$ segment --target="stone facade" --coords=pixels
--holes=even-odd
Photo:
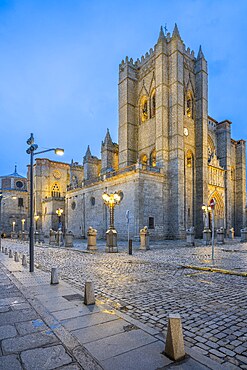
[[[42,215],[42,225],[48,231],[48,225],[54,225],[52,219],[56,207],[65,207],[65,227],[73,232],[76,237],[86,237],[89,225],[98,230],[98,237],[104,237],[109,224],[108,211],[102,200],[102,193],[123,190],[124,197],[120,205],[115,208],[115,225],[121,238],[127,238],[125,214],[128,209],[130,213],[130,236],[134,237],[139,235],[139,230],[147,224],[151,238],[185,238],[187,229],[194,226],[197,237],[202,237],[203,226],[202,205],[209,204],[213,198],[216,202],[215,217],[216,223],[215,227],[228,230],[233,226],[238,236],[245,223],[246,189],[246,173],[245,140],[236,141],[231,139],[231,121],[218,122],[208,115],[208,79],[207,62],[200,46],[197,57],[190,49],[186,48],[176,25],[172,34],[164,35],[162,27],[156,46],[135,62],[127,57],[119,65],[119,129],[118,144],[113,143],[108,129],[101,147],[101,159],[92,155],[89,146],[83,159],[83,166],[78,164],[62,164],[45,160],[36,160],[36,213]],[[60,196],[56,199],[50,195],[55,182],[59,182]],[[59,179],[54,178],[55,170],[62,174]]]
[[[2,232],[9,237],[11,232],[13,229],[13,222],[14,224],[14,228],[16,233],[23,230],[27,230],[28,226],[27,219],[28,221],[28,201],[27,180],[26,178],[18,174],[15,165],[15,170],[12,174],[5,176],[0,176],[0,190],[3,196],[1,208]]]

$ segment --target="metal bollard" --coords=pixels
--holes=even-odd
[[[26,255],[24,254],[23,253],[22,260],[22,266],[26,267],[27,265]]]
[[[129,239],[129,246],[128,244],[129,251],[129,255],[132,255],[132,239]]]

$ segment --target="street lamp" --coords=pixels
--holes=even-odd
[[[117,191],[117,192],[109,194],[105,192],[103,193],[102,197],[105,205],[109,208],[110,216],[110,224],[109,228],[106,233],[106,240],[107,238],[106,245],[106,252],[117,252],[117,231],[115,230],[114,223],[114,209],[116,205],[119,205],[123,198],[123,192],[121,191]]]
[[[21,220],[22,224],[22,232],[26,231],[25,230],[25,219],[23,219]]]
[[[39,216],[37,215],[34,216],[35,222],[35,226],[37,232],[38,228],[38,226],[37,228],[38,224]]]
[[[209,212],[213,213],[212,214],[212,241],[211,239],[212,247],[212,260],[214,260],[214,211],[216,203],[215,199],[211,199],[210,204],[210,205],[203,204],[202,208],[204,216],[204,225],[203,236],[204,242],[207,246],[209,243],[210,238],[209,219]]]
[[[61,218],[61,217],[63,213],[63,209],[62,208],[58,208],[56,211],[56,213],[58,216],[58,229],[62,229]]]
[[[34,272],[34,240],[33,215],[33,183],[33,161],[34,155],[42,154],[50,151],[54,151],[56,155],[62,155],[64,154],[64,150],[60,148],[53,148],[34,153],[38,148],[38,145],[34,143],[34,137],[32,132],[30,136],[30,137],[27,141],[29,148],[26,150],[27,154],[30,154],[30,222],[29,243],[30,265],[30,272]]]

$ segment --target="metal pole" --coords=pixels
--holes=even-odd
[[[30,156],[30,227],[29,240],[29,244],[30,264],[30,272],[34,272],[34,236],[33,217],[34,217],[33,210],[33,156],[34,154],[32,150],[31,149]]]
[[[129,239],[128,243],[129,249],[129,255],[132,255],[132,239]]]
[[[112,205],[110,205],[109,209],[110,207],[110,229],[114,229],[114,206]]]
[[[212,260],[214,260],[214,209],[212,209]]]

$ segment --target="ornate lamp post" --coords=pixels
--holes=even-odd
[[[15,226],[16,222],[14,220],[12,223],[12,231],[14,234],[15,230]]]
[[[102,197],[105,205],[109,208],[110,216],[110,224],[109,228],[106,233],[106,252],[118,252],[117,245],[117,232],[114,226],[114,210],[115,206],[120,204],[120,203],[123,198],[123,194],[122,190],[117,192],[109,194],[105,192],[103,193]]]
[[[30,136],[30,137],[27,141],[27,145],[28,143],[29,147],[26,151],[30,156],[30,216],[29,214],[30,222],[29,243],[30,265],[30,272],[34,272],[34,231],[33,222],[34,218],[33,201],[33,161],[34,155],[42,154],[50,151],[54,151],[57,155],[62,155],[64,154],[64,150],[60,148],[55,148],[49,149],[34,153],[38,148],[38,145],[34,143],[34,137],[32,132]]]
[[[61,217],[63,213],[64,212],[62,208],[58,208],[56,211],[56,213],[58,216],[58,229],[62,229]]]

